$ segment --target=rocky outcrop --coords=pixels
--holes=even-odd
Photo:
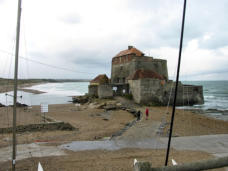
[[[31,132],[44,131],[50,131],[59,130],[72,131],[77,129],[73,127],[73,126],[68,123],[62,122],[53,122],[49,123],[34,124],[24,125],[18,125],[16,128],[17,133],[27,132],[27,131]],[[0,133],[12,133],[12,127],[8,127],[10,128],[0,128]]]
[[[16,102],[16,107],[27,107],[28,105],[22,103]],[[13,107],[13,105],[10,105],[10,107]]]
[[[85,104],[85,103],[89,102],[90,98],[91,97],[85,95],[83,96],[76,96],[72,97],[72,102],[75,103]]]
[[[0,103],[0,107],[4,107],[6,106]]]

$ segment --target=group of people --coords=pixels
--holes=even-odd
[[[138,110],[137,115],[137,120],[139,121],[141,119],[142,115],[140,110]],[[148,120],[149,114],[149,109],[147,107],[145,111],[146,119],[147,120]]]

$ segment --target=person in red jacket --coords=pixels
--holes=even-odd
[[[149,109],[147,107],[145,112],[146,114],[146,120],[148,120],[149,114]]]

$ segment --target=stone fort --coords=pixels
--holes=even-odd
[[[115,96],[128,96],[132,97],[135,102],[140,104],[155,105],[163,105],[172,104],[174,95],[175,83],[171,80],[169,80],[168,73],[167,65],[167,61],[162,59],[157,59],[149,56],[145,56],[143,52],[132,46],[128,46],[128,49],[122,51],[112,58],[111,78],[109,79],[105,74],[99,75],[90,82],[88,94],[91,96],[102,98],[109,98]],[[204,103],[203,92],[203,86],[185,85],[180,82],[178,84],[177,105],[187,105],[202,104]]]

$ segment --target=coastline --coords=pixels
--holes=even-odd
[[[46,93],[41,91],[31,89],[27,89],[25,88],[31,87],[36,85],[45,84],[49,82],[40,82],[38,83],[31,83],[19,84],[18,86],[18,90],[20,90],[31,93],[37,94]],[[5,93],[11,91],[15,90],[14,89],[14,85],[12,84],[7,85],[7,84],[5,85],[1,85],[0,88],[0,93]]]

